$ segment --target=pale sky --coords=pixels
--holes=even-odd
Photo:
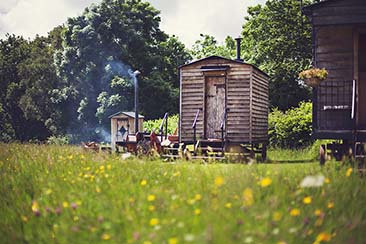
[[[266,0],[164,0],[145,0],[152,3],[154,7],[161,11],[161,29],[167,33],[176,35],[187,47],[191,47],[195,40],[200,39],[200,33],[214,35],[219,42],[223,42],[227,35],[235,37],[239,36],[246,13],[247,7],[259,4],[263,4]],[[4,38],[6,33],[21,35],[27,38],[34,38],[35,34],[45,35],[56,26],[66,22],[68,17],[74,17],[82,13],[84,9],[92,3],[97,3],[102,0],[0,0],[0,38]]]

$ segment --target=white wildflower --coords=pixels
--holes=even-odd
[[[318,175],[312,176],[306,176],[302,181],[300,184],[300,185],[302,188],[311,187],[320,187],[324,184],[325,178],[323,175],[319,174]]]

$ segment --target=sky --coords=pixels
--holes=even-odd
[[[259,4],[263,4],[266,0],[164,0],[144,0],[150,2],[155,8],[161,11],[161,29],[171,35],[176,35],[187,47],[191,47],[194,42],[200,38],[200,34],[206,34],[213,35],[219,42],[223,42],[226,36],[236,37],[240,35],[242,26],[247,7]],[[68,17],[74,17],[80,15],[86,7],[93,3],[97,3],[102,0],[0,0],[0,38],[4,38],[6,33],[21,35],[27,38],[34,38],[36,34],[45,35],[55,27],[66,22]]]

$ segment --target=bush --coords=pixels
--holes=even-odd
[[[47,140],[47,144],[53,145],[57,145],[62,146],[60,145],[65,145],[69,144],[70,138],[67,136],[63,136],[59,135],[61,136],[50,136]]]
[[[148,132],[152,132],[154,129],[156,133],[160,133],[159,131],[161,123],[162,123],[162,118],[160,119],[144,121],[144,129]],[[168,117],[168,134],[173,134],[176,130],[178,127],[178,123],[179,119],[178,115],[172,115]],[[164,134],[165,132],[165,126],[164,128]]]
[[[311,137],[312,131],[312,102],[301,102],[298,108],[294,108],[287,111],[283,112],[277,109],[273,110],[269,115],[269,142],[270,146],[274,147],[285,148],[302,148],[311,145],[313,141]]]

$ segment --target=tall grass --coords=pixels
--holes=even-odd
[[[0,243],[169,243],[322,243],[326,241],[333,243],[366,243],[366,209],[364,208],[366,196],[366,181],[350,168],[334,162],[329,163],[323,168],[314,163],[302,164],[204,164],[180,161],[163,164],[160,160],[133,158],[122,160],[120,155],[99,154],[87,152],[77,147],[62,146],[10,145],[1,144],[0,150]],[[324,175],[323,185],[319,187],[301,188],[300,183],[307,175]]]

